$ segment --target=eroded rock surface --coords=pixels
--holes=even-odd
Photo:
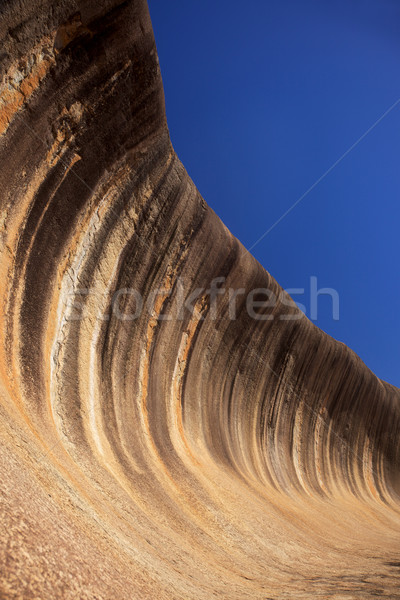
[[[8,0],[1,3],[0,191],[0,315],[0,598],[37,599],[307,599],[400,598],[399,479],[400,392],[371,373],[354,353],[319,330],[304,317],[277,284],[229,232],[203,200],[173,151],[167,128],[160,70],[147,6],[145,0]],[[269,288],[280,301],[263,310],[263,320],[250,316],[244,300],[256,288]],[[228,293],[215,293],[215,278],[223,278],[224,288],[243,291],[234,298],[235,319]]]

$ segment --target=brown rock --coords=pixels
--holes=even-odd
[[[353,352],[319,330],[301,314],[279,286],[229,232],[202,199],[172,149],[166,122],[161,77],[147,6],[145,0],[55,0],[7,0],[0,9],[2,59],[0,110],[0,225],[1,229],[0,360],[0,598],[27,599],[243,599],[399,598],[400,391],[376,378]],[[249,314],[246,298],[256,288],[267,288],[278,301]]]

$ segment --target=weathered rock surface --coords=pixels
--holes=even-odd
[[[0,9],[1,69],[0,132],[1,329],[0,334],[0,597],[24,599],[225,599],[400,598],[400,391],[376,378],[351,350],[322,333],[301,314],[272,278],[226,229],[200,196],[172,149],[166,122],[161,77],[147,6],[145,0],[3,0]],[[246,292],[267,287],[281,300],[261,313],[269,320],[250,317],[245,305]],[[211,295],[212,281],[223,276],[225,289],[244,289],[236,298],[237,319],[231,318],[228,294]],[[178,310],[183,296],[195,310]]]

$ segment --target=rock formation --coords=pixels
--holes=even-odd
[[[167,127],[160,70],[146,0],[3,0],[1,7],[0,191],[0,317],[0,597],[18,599],[229,599],[246,600],[400,598],[400,392],[371,373],[353,352],[312,325],[273,279],[235,239],[201,197],[172,149]]]

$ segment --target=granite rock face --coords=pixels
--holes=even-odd
[[[173,150],[166,123],[161,75],[147,5],[144,0],[5,0],[0,7],[1,69],[0,126],[0,319],[0,597],[20,599],[253,599],[400,598],[400,391],[378,379],[349,348],[327,336],[306,319],[280,287],[229,232],[199,194]],[[265,288],[276,301],[258,304]]]

